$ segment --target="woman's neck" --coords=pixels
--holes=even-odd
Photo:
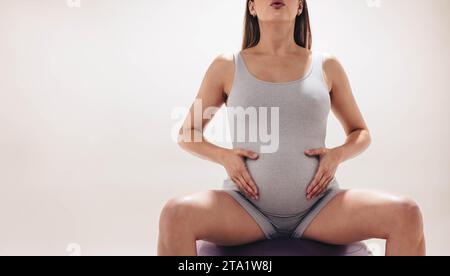
[[[261,22],[259,23],[261,35],[260,40],[257,46],[255,46],[255,51],[266,54],[273,55],[283,56],[298,50],[298,46],[295,41],[294,36],[294,31],[295,25],[291,22],[272,23],[274,22],[267,23]]]

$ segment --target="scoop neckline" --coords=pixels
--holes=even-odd
[[[248,75],[255,81],[266,85],[289,85],[304,81],[306,79],[311,75],[314,69],[315,63],[316,51],[310,51],[312,52],[311,57],[311,63],[308,70],[307,71],[303,76],[297,79],[292,81],[282,82],[273,82],[262,80],[258,78],[250,72],[244,59],[242,55],[242,51],[238,51],[239,59],[240,59],[247,74]]]

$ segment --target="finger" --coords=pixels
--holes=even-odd
[[[243,176],[242,174],[239,178],[241,182],[245,186],[247,191],[248,191],[250,196],[254,199],[256,199],[256,194],[253,192],[251,187],[247,182]]]
[[[324,185],[325,187],[329,179],[330,175],[326,173],[324,173],[324,175],[321,180],[319,184],[319,185],[323,190]],[[316,193],[317,196],[320,193]]]
[[[244,191],[247,195],[247,196],[252,197],[253,197],[253,193],[252,192],[248,186],[239,175],[238,177],[237,175],[236,180],[240,185]]]
[[[322,179],[326,178],[325,177],[323,173],[321,178],[319,182],[318,180],[317,186],[316,184],[310,193],[309,192],[308,198],[310,199],[316,196],[318,190],[320,190],[322,186]]]
[[[258,158],[258,154],[252,151],[248,150],[239,149],[237,152],[240,156],[249,158],[253,160],[256,160]]]
[[[319,196],[325,192],[328,188],[329,187],[329,183],[331,182],[332,177],[329,177],[321,187],[321,189],[316,193],[318,197]]]
[[[255,194],[259,193],[258,192],[257,186],[252,177],[248,171],[249,170],[245,169],[242,174],[243,177]]]
[[[239,182],[235,177],[231,177],[231,179],[235,185],[235,186],[239,188],[239,191],[240,189],[242,193],[243,192],[243,188],[242,188],[240,183]]]
[[[320,188],[317,190],[313,196],[316,197],[320,196],[328,187],[329,184],[332,177],[329,175],[325,174],[323,178],[321,179],[321,183],[319,185]]]
[[[243,172],[243,176],[245,180],[249,185],[251,189],[252,189],[255,196],[258,196],[258,190],[256,185],[254,181],[250,175],[247,169]]]
[[[313,156],[319,155],[323,153],[323,148],[316,148],[318,149],[314,149],[306,150],[305,153],[306,155]]]
[[[322,177],[323,172],[322,171],[320,167],[317,172],[316,173],[316,174],[311,182],[312,183],[308,186],[307,193],[308,194],[310,194],[314,188],[315,188],[319,181]]]
[[[316,195],[317,193],[321,188],[320,184],[319,186],[318,184],[308,196],[307,198],[309,199],[313,199]]]
[[[239,180],[235,177],[233,177],[232,180],[242,193],[247,194],[247,192]]]

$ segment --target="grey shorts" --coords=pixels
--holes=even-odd
[[[243,207],[256,222],[264,233],[267,239],[290,238],[302,238],[305,231],[322,209],[337,195],[345,190],[338,188],[330,188],[328,191],[322,194],[320,199],[309,209],[299,214],[287,216],[282,216],[266,212],[259,209],[239,191],[235,190],[223,190],[230,195]]]

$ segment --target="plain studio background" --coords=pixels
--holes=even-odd
[[[0,255],[68,255],[68,247],[84,255],[155,255],[160,210],[169,198],[198,191],[220,188],[226,176],[225,169],[182,152],[172,140],[171,133],[180,118],[171,118],[175,108],[190,106],[208,66],[219,53],[240,50],[245,0],[148,1],[86,0],[81,2],[61,0],[32,1],[18,0],[12,1],[0,0]],[[339,167],[337,177],[343,187],[376,189],[413,197],[421,204],[424,213],[429,253],[450,255],[449,185],[450,171],[448,67],[450,63],[450,0],[391,0],[387,1],[343,0],[309,0],[315,50],[331,52],[339,58],[348,72],[355,96],[371,130],[373,143],[367,152]],[[334,147],[344,142],[344,133],[334,116],[330,115],[327,146]],[[380,252],[383,242],[368,242]]]

